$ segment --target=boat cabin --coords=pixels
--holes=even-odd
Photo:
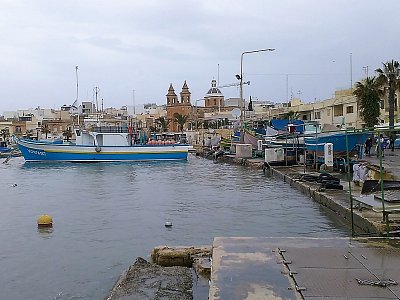
[[[95,127],[91,130],[81,129],[75,129],[76,141],[76,145],[95,146],[128,146],[132,145],[132,134],[128,132],[128,128],[115,127]]]

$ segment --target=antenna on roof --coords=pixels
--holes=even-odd
[[[218,66],[217,79],[217,87],[219,84],[219,64],[218,62]]]

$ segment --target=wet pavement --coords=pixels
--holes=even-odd
[[[400,260],[400,250],[396,241],[381,239],[352,239],[341,238],[335,239],[301,238],[233,237],[215,237],[213,245],[211,283],[210,288],[209,299],[343,299],[400,299],[400,271],[398,267]]]

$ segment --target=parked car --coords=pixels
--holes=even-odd
[[[400,137],[397,137],[394,142],[394,148],[399,149],[400,147]]]

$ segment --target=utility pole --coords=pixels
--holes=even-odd
[[[352,53],[350,53],[350,84],[351,82],[350,89],[354,88],[353,87],[353,83],[352,74]]]
[[[135,112],[135,89],[132,90],[133,92],[132,96],[133,94],[133,117],[136,113]]]
[[[96,112],[97,112],[99,111],[98,106],[98,94],[100,90],[99,87],[96,86],[94,89],[95,96],[96,108]]]
[[[289,74],[286,74],[286,103],[288,108],[289,98],[288,88],[289,84]]]

